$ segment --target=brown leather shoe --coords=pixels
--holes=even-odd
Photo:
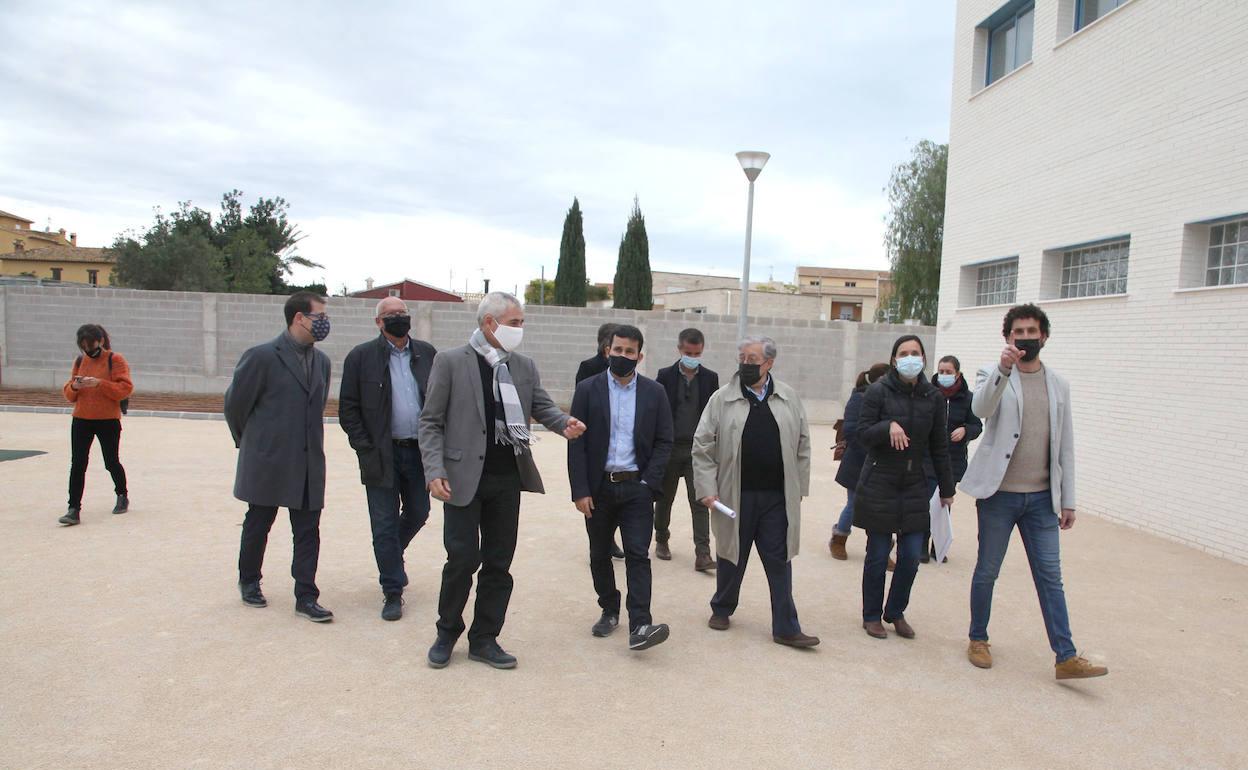
[[[891,619],[885,618],[885,622],[892,624],[896,633],[903,638],[908,639],[914,639],[916,635],[912,626],[906,621],[904,617],[900,617],[895,619]]]
[[[993,662],[989,643],[981,640],[970,640],[967,653],[968,659],[973,665],[979,668],[986,669],[992,668]]]
[[[717,569],[717,563],[709,554],[705,553],[696,554],[695,565],[695,570],[701,572],[711,571]]]
[[[832,558],[839,560],[848,560],[846,546],[848,535],[834,534],[829,542],[829,547]]]
[[[1084,658],[1077,655],[1055,665],[1056,680],[1092,678],[1108,675],[1107,667],[1094,665]]]
[[[881,621],[863,621],[863,629],[872,637],[880,639],[885,639],[889,636]]]
[[[791,636],[773,636],[773,641],[779,644],[799,648],[807,648],[817,646],[820,642],[819,637],[808,635],[800,632]]]
[[[727,630],[730,625],[730,620],[728,616],[722,616],[713,614],[708,621],[708,627],[715,630]]]
[[[671,560],[672,556],[668,543],[664,542],[656,542],[655,555],[659,560]]]

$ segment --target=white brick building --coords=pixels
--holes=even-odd
[[[1248,563],[1248,238],[1248,0],[958,0],[946,214],[937,354],[956,354],[968,376],[1000,355],[1002,317],[1009,304],[1035,301],[1049,314],[1054,329],[1043,359],[1071,380],[1076,424],[1079,509]]]

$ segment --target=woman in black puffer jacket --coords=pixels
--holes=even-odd
[[[955,492],[948,447],[945,398],[921,375],[925,364],[925,349],[917,336],[907,334],[894,342],[891,358],[892,369],[883,379],[869,387],[863,399],[858,436],[868,453],[854,496],[854,525],[866,530],[868,538],[863,574],[863,627],[872,637],[887,638],[882,621],[892,623],[899,635],[913,639],[914,631],[904,616],[928,528],[930,491],[925,472],[925,460],[931,460],[944,504],[951,504]],[[896,566],[885,607],[884,592],[886,565],[894,534],[898,536]]]

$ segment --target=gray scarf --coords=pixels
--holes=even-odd
[[[493,369],[493,394],[495,402],[495,439],[497,443],[513,446],[517,456],[531,443],[530,429],[507,365],[511,353],[494,347],[486,339],[479,328],[470,335],[469,344]]]

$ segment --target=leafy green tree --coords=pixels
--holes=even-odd
[[[649,310],[653,308],[653,280],[649,259],[648,239],[645,228],[644,218],[640,210],[638,200],[635,196],[633,208],[621,241],[614,283],[614,308]]]
[[[604,301],[608,299],[608,287],[598,285],[588,284],[586,288],[586,297],[587,301]]]
[[[894,167],[887,188],[890,210],[886,218],[885,243],[890,260],[893,288],[892,298],[902,319],[915,318],[928,325],[935,324],[937,317],[945,204],[948,145],[922,140],[913,148],[910,160]]]
[[[124,234],[117,237],[112,248],[117,264],[113,279],[118,285],[136,288],[165,290],[176,286],[179,290],[287,294],[297,289],[286,282],[295,266],[316,267],[320,265],[297,254],[294,249],[302,236],[287,218],[288,205],[283,198],[259,199],[244,213],[241,191],[233,190],[223,195],[220,214],[214,223],[212,214],[187,202],[180,203],[176,211],[166,216],[157,210],[154,223],[142,235]]]
[[[557,304],[554,300],[556,296],[556,282],[553,280],[546,280],[545,285],[544,298],[541,286],[543,280],[539,278],[533,279],[526,285],[524,296],[524,300],[526,304],[538,305],[543,304],[543,298],[545,304]]]
[[[132,236],[117,236],[111,249],[116,263],[113,278],[116,285],[155,290],[205,292],[219,292],[227,289],[222,255],[194,218],[186,216],[188,207],[184,204],[179,211],[167,217],[158,210],[153,225],[138,239]]]
[[[586,303],[585,286],[586,282],[585,241],[583,231],[583,219],[578,199],[574,197],[573,205],[566,214],[563,228],[557,272],[554,283],[556,288],[552,304],[565,306],[584,307]]]

